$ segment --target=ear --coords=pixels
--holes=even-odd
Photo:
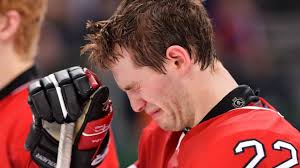
[[[168,47],[166,51],[166,56],[168,60],[167,68],[170,70],[174,70],[180,73],[180,74],[184,74],[188,72],[191,68],[193,63],[190,55],[188,51],[184,48],[178,45],[173,45],[169,47]]]
[[[9,11],[3,15],[0,16],[0,40],[2,40],[4,41],[9,39],[13,37],[17,31],[19,27],[21,20],[20,14],[16,11],[14,10],[10,10],[12,11]]]

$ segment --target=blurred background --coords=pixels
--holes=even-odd
[[[222,59],[225,65],[240,84],[247,84],[254,89],[260,89],[260,95],[264,97],[282,113],[288,121],[300,130],[300,57],[300,0],[207,0],[205,3],[213,23],[216,34],[216,39],[218,56]],[[95,70],[95,68],[88,64],[87,59],[79,56],[79,49],[84,43],[83,36],[86,34],[85,29],[85,24],[87,20],[100,20],[107,19],[113,12],[121,0],[50,0],[47,18],[43,28],[40,44],[40,51],[36,61],[39,70],[45,75],[52,72],[75,65],[79,65],[86,66]],[[132,112],[126,95],[119,90],[114,82],[110,73],[97,71],[106,85],[110,87],[114,107],[115,115],[113,122],[113,128],[117,145],[121,167],[124,167],[134,162],[137,157],[137,150],[139,134],[149,119],[143,114],[139,114]]]

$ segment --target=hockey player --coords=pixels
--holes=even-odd
[[[0,86],[0,108],[1,118],[0,155],[1,167],[25,167],[32,164],[29,153],[24,149],[24,143],[30,127],[29,126],[32,121],[32,116],[27,101],[28,94],[27,87],[28,83],[36,77],[36,71],[34,65],[34,58],[36,54],[38,40],[41,27],[44,17],[46,9],[46,0],[31,0],[27,1],[23,0],[0,0],[0,44],[1,58],[0,65],[1,69],[0,74],[1,79]]]
[[[39,167],[31,160],[30,153],[25,150],[24,145],[27,136],[29,132],[32,121],[32,114],[29,105],[27,104],[28,94],[27,86],[32,80],[36,78],[36,71],[34,65],[34,58],[36,55],[39,36],[42,23],[43,22],[47,6],[47,0],[0,0],[0,44],[1,58],[0,65],[1,69],[0,74],[0,104],[1,124],[0,128],[1,132],[0,141],[0,166],[6,168],[16,167],[14,168],[35,167]],[[107,156],[100,166],[102,167],[118,167],[116,155],[113,145],[110,142],[110,149]],[[98,141],[97,146],[101,145]]]
[[[88,27],[91,32],[86,38],[90,41],[82,48],[82,52],[90,55],[91,60],[101,68],[110,69],[119,87],[127,94],[134,111],[147,113],[154,120],[144,130],[140,138],[138,161],[131,167],[148,168],[152,167],[159,168],[176,168],[209,167],[213,168],[228,167],[273,167],[282,168],[299,167],[300,143],[300,133],[283,118],[277,110],[254,92],[249,86],[239,85],[222,64],[215,52],[213,30],[205,9],[200,0],[129,0],[123,2],[112,17],[108,20],[88,23]]]

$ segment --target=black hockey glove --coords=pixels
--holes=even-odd
[[[76,123],[72,153],[71,167],[76,168],[97,167],[102,161],[106,154],[109,141],[109,130],[112,117],[112,108],[108,88],[102,85],[95,75],[89,70],[78,67],[73,67],[49,75],[33,83],[29,87],[29,95],[28,102],[31,108],[34,119],[24,147],[31,152],[31,157],[39,166],[47,168],[55,168],[58,151],[58,144],[60,133],[60,124],[74,122]]]

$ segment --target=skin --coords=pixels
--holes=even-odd
[[[136,112],[144,112],[151,116],[151,117],[162,129],[172,131],[179,131],[187,127],[193,127],[198,124],[213,107],[232,90],[238,86],[238,85],[228,72],[219,61],[214,61],[214,68],[211,66],[204,70],[200,70],[199,64],[193,62],[188,52],[180,46],[175,45],[169,47],[166,51],[166,56],[168,59],[165,64],[166,74],[159,73],[148,67],[139,67],[134,64],[131,57],[130,50],[116,46],[115,51],[122,56],[117,63],[113,64],[110,69],[119,87],[127,94],[131,104],[132,109]]]
[[[0,85],[0,89],[4,88],[10,82],[27,69],[32,66],[34,62],[34,58],[25,60],[15,51],[14,46],[14,39],[18,29],[20,25],[21,19],[20,15],[17,11],[13,10],[10,10],[4,14],[0,14],[0,44],[1,58],[0,65],[1,69],[0,74],[1,80]]]

